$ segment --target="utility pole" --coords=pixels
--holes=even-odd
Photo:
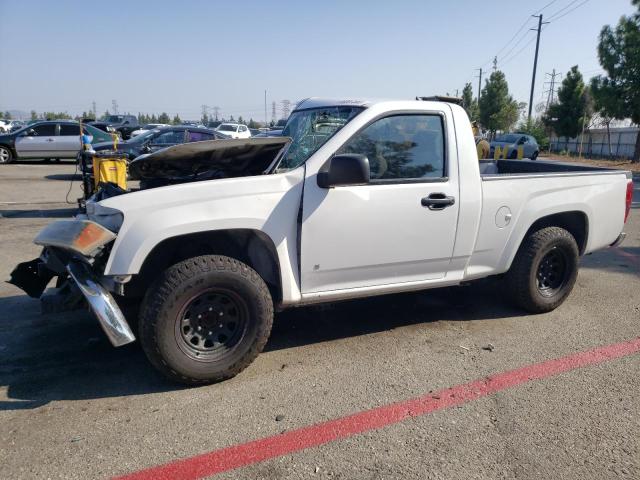
[[[220,110],[218,106],[214,106],[213,109],[214,113],[215,121],[218,121],[219,117],[219,110]]]
[[[266,129],[267,125],[267,91],[265,88],[264,95],[264,126]]]
[[[479,103],[481,95],[482,81],[483,69],[481,68],[479,68],[479,74],[477,78],[479,79],[478,88],[478,103]]]
[[[201,119],[203,122],[206,117],[207,117],[207,113],[209,108],[208,106],[203,104],[201,107],[202,108]]]
[[[114,114],[118,114],[118,104],[116,100],[114,98],[112,101],[112,109]]]
[[[539,21],[537,29],[537,37],[533,69],[531,89],[530,95],[530,99],[528,111],[528,119],[530,120],[532,115],[533,101],[535,86],[535,82],[537,67],[539,48],[540,39],[541,31],[543,23],[543,15],[542,14],[538,15],[533,15],[533,17],[537,17]],[[535,28],[530,30],[536,30]]]
[[[276,115],[277,117],[276,110],[276,103],[274,100],[272,103],[272,122],[275,126],[276,120]]]
[[[92,103],[92,107],[93,117],[97,119],[97,115],[96,104],[95,99]]]

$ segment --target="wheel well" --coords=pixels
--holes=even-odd
[[[554,226],[562,228],[568,231],[575,238],[579,251],[580,255],[584,254],[586,248],[588,236],[588,219],[584,212],[578,211],[572,211],[570,212],[564,212],[547,216],[539,219],[530,227],[525,236],[525,238],[534,232],[543,228]]]
[[[276,250],[272,240],[267,235],[260,231],[248,229],[234,229],[229,230],[201,232],[174,237],[164,240],[154,247],[143,263],[139,273],[127,284],[126,291],[127,296],[142,297],[152,282],[167,268],[181,261],[200,255],[225,255],[241,261],[255,270],[263,279],[270,290],[274,303],[279,303],[282,299],[280,268]]]

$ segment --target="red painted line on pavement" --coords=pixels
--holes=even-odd
[[[193,480],[232,470],[345,438],[364,432],[380,428],[400,422],[408,418],[420,416],[468,402],[532,381],[546,378],[579,368],[634,354],[640,351],[640,337],[632,340],[602,347],[500,373],[468,383],[459,385],[416,398],[367,410],[333,420],[290,431],[282,434],[228,447],[121,476],[119,480],[166,480],[170,479]]]

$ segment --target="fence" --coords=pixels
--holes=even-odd
[[[640,132],[640,128],[636,127],[626,127],[622,128],[610,128],[611,144],[611,154],[609,151],[609,142],[606,129],[593,129],[585,132],[584,136],[570,139],[563,137],[559,138],[551,137],[550,144],[549,150],[552,152],[565,152],[578,154],[582,148],[582,155],[588,158],[593,157],[603,157],[631,159],[634,154],[637,136]]]

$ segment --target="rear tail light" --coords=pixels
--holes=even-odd
[[[633,191],[633,182],[634,181],[630,180],[627,185],[625,204],[625,213],[624,222],[626,223],[628,219],[632,203]]]

